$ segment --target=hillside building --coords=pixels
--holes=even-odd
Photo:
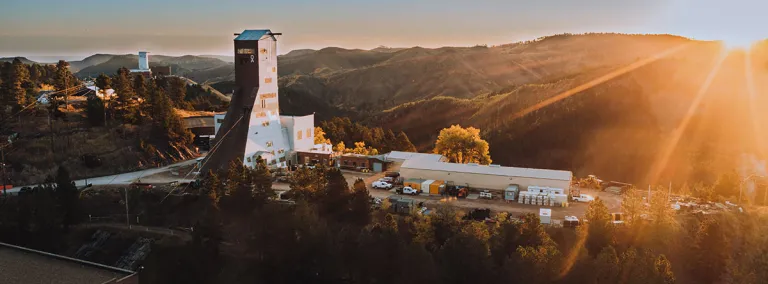
[[[146,76],[144,77],[151,77],[152,73],[151,69],[149,67],[149,63],[148,52],[144,51],[139,51],[138,54],[138,69],[131,69],[130,72],[134,74]]]
[[[297,163],[297,152],[324,152],[322,146],[318,148],[314,143],[314,114],[303,116],[294,116],[280,115],[278,102],[277,45],[277,34],[267,30],[245,30],[234,39],[235,66],[235,87],[228,111],[214,116],[215,124],[215,134],[209,154],[205,161],[203,171],[226,168],[231,161],[239,159],[247,166],[254,167],[258,157],[262,157],[271,167],[284,167]]]

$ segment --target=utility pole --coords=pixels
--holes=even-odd
[[[125,199],[126,215],[126,219],[127,225],[130,229],[129,209],[128,202],[128,195],[127,188],[124,187],[125,195]]]
[[[1,147],[0,148],[0,155],[2,160],[2,164],[0,164],[1,167],[2,165],[2,177],[3,195],[5,196],[7,195],[6,180],[5,160],[4,155],[4,149],[6,145],[5,145]]]

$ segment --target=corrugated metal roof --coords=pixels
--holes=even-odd
[[[387,159],[411,160],[412,159],[422,159],[430,161],[440,161],[444,156],[437,154],[426,153],[408,152],[397,151],[393,151],[385,155]]]
[[[573,175],[571,171],[552,170],[544,169],[521,168],[513,167],[492,167],[481,165],[475,165],[452,163],[433,161],[425,159],[408,159],[401,166],[401,168],[444,171],[452,172],[469,173],[492,175],[508,176],[513,177],[526,177],[556,180],[571,180]]]
[[[269,30],[245,30],[239,34],[235,39],[237,41],[244,41],[259,40],[265,35],[272,32]]]

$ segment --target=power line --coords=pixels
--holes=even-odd
[[[230,132],[242,119],[245,115],[241,115],[239,118],[227,131],[211,149],[211,150],[203,161],[205,162],[200,165],[200,170],[202,170],[207,163],[224,140],[224,139]],[[162,199],[160,203],[163,203],[165,199],[173,193],[178,187],[177,185]],[[196,165],[181,179],[186,179],[194,170],[197,166]],[[188,188],[189,184],[184,189]]]

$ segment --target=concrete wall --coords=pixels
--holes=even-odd
[[[469,173],[451,172],[431,170],[404,168],[406,167],[400,167],[400,175],[407,179],[411,178],[433,180],[442,180],[448,182],[453,182],[454,185],[468,186],[471,188],[502,190],[506,189],[509,185],[515,184],[519,185],[522,191],[527,190],[528,186],[547,186],[557,188],[561,188],[567,191],[570,186],[570,181],[542,179],[521,177],[515,177]]]
[[[310,151],[314,146],[314,114],[304,116],[285,116],[281,117],[281,122],[287,130],[289,134],[289,138],[294,151]]]

